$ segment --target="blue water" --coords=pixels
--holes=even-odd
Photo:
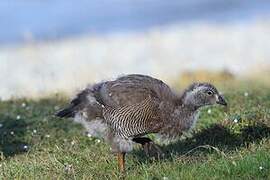
[[[168,24],[187,22],[206,21],[210,21],[216,23],[238,23],[247,22],[260,17],[270,17],[270,0],[0,0],[0,44],[14,43],[23,41],[29,36],[37,40],[41,40],[61,38],[78,35],[85,33],[110,33],[126,31],[141,31],[146,30],[154,26],[164,26]]]

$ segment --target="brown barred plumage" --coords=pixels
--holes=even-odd
[[[113,130],[116,135],[123,138],[131,138],[141,136],[150,133],[154,133],[154,129],[156,129],[152,127],[156,125],[152,123],[159,121],[159,116],[158,112],[159,100],[153,97],[149,97],[143,101],[142,102],[127,106],[119,107],[120,108],[105,107],[103,112],[103,116],[105,120],[110,126]]]

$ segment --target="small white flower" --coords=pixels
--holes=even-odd
[[[261,170],[264,168],[261,166],[258,168]]]
[[[27,150],[25,149],[28,149],[28,147],[29,146],[25,145],[24,144],[23,149]]]
[[[22,107],[26,107],[26,103],[23,102],[21,105]]]
[[[164,175],[163,180],[168,180],[169,178],[165,176]]]
[[[245,92],[244,95],[246,97],[249,95],[248,92]]]
[[[11,131],[10,134],[13,135],[14,135],[14,131]]]
[[[67,166],[66,164],[64,170],[68,172],[70,172],[72,168],[72,165],[71,164],[67,164]]]
[[[33,133],[37,133],[37,130],[35,129],[34,128]]]
[[[18,115],[16,117],[17,120],[21,119],[21,117],[22,116]]]
[[[0,123],[0,128],[3,127],[3,124]]]
[[[71,145],[74,145],[76,143],[73,139],[71,142]]]
[[[233,120],[234,123],[238,123],[238,120],[236,119]]]
[[[211,114],[212,110],[211,112],[211,109],[208,109],[207,113],[210,114]]]
[[[87,133],[87,137],[91,138],[93,136],[89,133]]]
[[[55,111],[56,110],[59,110],[60,109],[59,106],[54,106]]]
[[[51,136],[48,134],[46,134],[45,137],[48,138]]]
[[[96,139],[96,142],[99,143],[102,141],[100,139]]]

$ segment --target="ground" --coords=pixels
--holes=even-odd
[[[147,159],[139,147],[127,156],[127,164],[126,179],[234,179],[270,179],[270,88],[254,83],[247,83],[237,83],[221,88],[230,106],[226,109],[217,106],[203,109],[195,129],[178,140],[168,145],[162,145],[162,149],[166,152],[165,158],[161,160]],[[70,120],[53,117],[54,112],[68,102],[68,98],[64,98],[60,96],[54,96],[38,100],[18,99],[0,102],[0,177],[6,179],[117,179],[122,176],[118,171],[116,159],[114,155],[110,153],[109,147],[102,141],[86,135],[82,127]]]

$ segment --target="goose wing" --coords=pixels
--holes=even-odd
[[[100,97],[102,104],[116,108],[124,106],[128,106],[134,104],[142,102],[150,96],[154,96],[160,99],[160,101],[169,101],[175,99],[176,97],[169,87],[163,82],[157,79],[147,76],[143,75],[133,74],[134,75],[129,75],[121,77],[113,81],[105,82],[100,90]]]

